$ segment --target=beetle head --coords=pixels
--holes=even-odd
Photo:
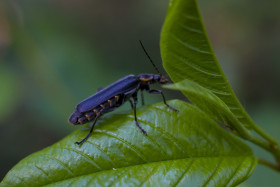
[[[167,84],[169,80],[168,79],[166,76],[160,75],[160,78],[159,83],[162,84]]]
[[[157,82],[159,82],[161,84],[167,84],[168,83],[168,79],[167,76],[159,75],[153,75],[153,79]]]

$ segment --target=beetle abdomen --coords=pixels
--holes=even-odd
[[[95,107],[85,112],[80,112],[76,110],[75,111],[70,117],[69,120],[70,123],[75,124],[83,124],[87,123],[91,121],[96,117],[97,113],[101,112],[101,114],[103,114],[113,110],[117,107],[123,104],[123,96],[121,95],[117,95],[109,99]]]

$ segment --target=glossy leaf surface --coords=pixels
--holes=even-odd
[[[168,103],[178,109],[178,113],[170,110],[162,103],[142,108],[137,111],[139,123],[147,132],[147,136],[143,135],[134,122],[133,113],[115,115],[108,117],[104,116],[95,128],[92,136],[82,146],[78,146],[73,143],[83,138],[88,132],[88,128],[76,131],[57,143],[43,150],[33,154],[20,161],[5,177],[0,186],[40,186],[48,184],[52,186],[63,186],[72,185],[79,186],[91,184],[105,186],[139,185],[150,186],[162,184],[185,186],[199,186],[203,185],[216,186],[224,185],[233,186],[243,181],[250,176],[256,165],[256,161],[250,148],[245,144],[227,132],[219,126],[203,112],[194,106],[184,102],[176,100]]]
[[[222,100],[241,123],[248,128],[252,128],[255,124],[243,108],[232,90],[216,58],[203,25],[203,23],[199,11],[196,0],[170,0],[168,12],[166,18],[161,35],[161,51],[164,67],[174,82],[179,82],[188,79],[194,81],[214,94]]]

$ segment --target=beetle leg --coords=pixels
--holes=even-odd
[[[174,108],[167,104],[165,97],[162,91],[163,90],[148,90],[149,93],[154,94],[161,94],[163,99],[164,104],[169,108],[174,111],[178,112],[178,110]]]
[[[130,104],[132,109],[134,109],[134,107],[133,103],[131,99],[129,99]]]
[[[142,89],[141,91],[141,96],[142,106],[144,106],[144,95]]]
[[[132,95],[134,102],[133,102],[134,116],[136,125],[141,131],[144,135],[147,135],[146,131],[140,126],[137,120],[136,113],[136,106],[138,102],[137,93],[135,93],[134,95],[133,93],[133,97]]]
[[[100,116],[101,115],[101,111],[99,111],[96,115],[95,120],[94,118],[93,124],[90,130],[90,131],[84,139],[78,142],[76,142],[74,143],[78,145],[82,144],[88,139],[92,132],[97,120]]]

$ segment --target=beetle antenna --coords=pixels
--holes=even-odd
[[[160,76],[161,74],[159,70],[154,63],[148,53],[144,47],[143,42],[142,44],[141,40],[139,40],[140,44],[141,44],[142,48],[144,51],[146,55],[147,56],[154,67],[159,74]]]

